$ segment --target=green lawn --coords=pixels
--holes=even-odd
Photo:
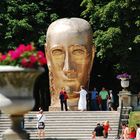
[[[133,126],[136,127],[136,124],[139,123],[140,125],[140,111],[133,111],[135,112],[131,112],[129,116],[129,127]]]

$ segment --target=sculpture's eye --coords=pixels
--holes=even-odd
[[[84,50],[80,49],[75,49],[77,50],[73,50],[72,54],[75,55],[82,55],[86,52]]]
[[[55,55],[60,55],[64,54],[63,50],[59,49],[54,49],[56,50],[52,50],[52,54]]]

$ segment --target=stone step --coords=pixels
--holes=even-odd
[[[73,133],[75,135],[81,135],[82,132],[82,135],[87,135],[91,134],[93,130],[88,130],[90,131],[86,130],[74,131],[73,130],[69,131],[62,131],[64,132],[60,131],[55,132],[51,131],[45,130],[47,134],[47,136],[50,135],[54,136],[52,135],[56,136],[54,135],[72,135],[73,137]],[[112,135],[116,135],[115,131],[113,132],[114,131],[110,131],[109,133],[110,137]],[[35,134],[37,134],[37,130],[33,130],[31,131],[35,133],[32,133],[32,135]],[[30,130],[27,130],[27,132],[30,132]],[[68,133],[63,133],[66,132]],[[71,134],[71,132],[72,132],[72,133]]]
[[[91,139],[91,134],[95,127],[97,123],[98,122],[102,123],[103,121],[108,120],[110,121],[110,124],[112,128],[112,131],[110,131],[108,140],[109,139],[112,140],[116,137],[118,128],[119,116],[119,112],[115,111],[94,111],[96,112],[88,111],[81,112],[79,111],[60,111],[55,112],[44,112],[45,116],[46,114],[45,129],[46,135],[45,140],[71,140],[86,140]],[[24,118],[25,126],[24,124],[25,129],[29,134],[30,132],[30,139],[33,140],[38,139],[37,134],[37,130],[36,126],[37,122],[36,116],[37,112],[30,112],[24,116],[25,120]],[[7,114],[2,114],[0,118],[0,140],[1,140],[1,133],[8,128],[11,124],[11,122]]]
[[[49,134],[46,133],[47,138],[50,137],[58,137],[56,138],[61,137],[65,138],[63,137],[67,138],[65,137],[70,138],[91,138],[91,133],[87,134],[89,133],[85,134],[81,132],[82,133],[76,134],[74,133],[70,134],[66,134],[62,133],[58,134],[57,133]],[[36,135],[30,133],[30,136],[32,137],[34,137],[32,136],[37,137],[37,132]],[[116,136],[114,135],[109,134],[108,136],[109,138],[114,137]]]
[[[115,115],[119,113],[116,111],[93,111],[95,112],[91,111],[83,111],[85,112],[75,111],[76,112],[72,111],[66,111],[56,112],[58,111],[54,112],[48,112],[44,111],[44,114],[49,115],[54,115],[55,116],[59,114],[59,116],[66,114],[64,115],[70,115],[71,116],[76,115],[76,116],[85,114],[86,116],[93,115],[97,115],[95,116],[103,114],[108,116],[110,114]],[[38,113],[36,112],[30,112],[29,114],[25,114],[25,116],[30,116],[31,115],[32,117],[33,113],[35,115]]]
[[[98,121],[92,122],[68,122],[64,121],[66,122],[45,122],[46,127],[57,127],[58,126],[63,128],[64,127],[68,127],[66,126],[70,127],[74,127],[73,126],[77,127],[82,126],[80,127],[85,126],[92,127],[96,126],[97,122]],[[36,126],[37,123],[36,122],[28,123],[25,121],[25,127],[34,126]],[[110,123],[111,126],[118,127],[117,125],[118,123],[118,121],[114,123]],[[101,123],[104,121],[100,121]]]

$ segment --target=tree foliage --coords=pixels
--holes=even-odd
[[[96,46],[97,50],[97,57],[102,61],[107,60],[114,65],[113,66],[113,67],[116,72],[126,72],[126,71],[132,74],[132,79],[136,86],[136,83],[140,82],[140,64],[139,66],[140,59],[139,55],[140,51],[140,14],[139,16],[140,10],[140,1],[138,0],[106,0],[102,1],[98,0],[83,0],[82,4],[81,5],[86,7],[86,9],[82,12],[82,16],[88,20],[89,20],[93,28],[94,32],[94,42]]]
[[[27,44],[31,42],[34,42],[36,46],[40,47],[44,46],[45,41],[45,37],[46,31],[50,23],[54,21],[59,18],[70,17],[77,17],[79,16],[81,12],[81,8],[80,6],[81,0],[60,0],[62,1],[54,0],[41,0],[37,1],[31,0],[26,1],[20,0],[1,0],[0,3],[0,41],[0,48],[2,52],[7,51],[7,49],[14,48],[20,44],[21,43]]]
[[[5,51],[10,48],[14,48],[15,47],[21,43],[25,43],[26,44],[32,42],[33,42],[37,45],[41,46],[44,45],[45,37],[46,30],[48,26],[52,21],[57,19],[57,17],[58,17],[56,13],[53,13],[52,9],[49,7],[50,1],[40,0],[42,1],[37,1],[29,0],[31,1],[13,0],[2,0],[0,3],[1,8],[0,9],[0,47],[2,51]]]

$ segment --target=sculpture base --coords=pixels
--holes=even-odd
[[[71,111],[78,111],[78,107],[76,106],[70,106],[69,109]]]
[[[4,132],[2,134],[2,140],[29,140],[29,135],[26,131],[22,130],[18,131],[19,130],[16,131],[10,128],[11,129],[8,129]]]
[[[61,111],[61,107],[50,106],[49,109],[49,111]],[[76,106],[70,106],[69,108],[68,106],[68,111],[77,111],[78,109],[78,107]],[[65,110],[66,109],[62,110],[65,111]]]
[[[49,106],[49,111],[61,111],[61,107]]]

